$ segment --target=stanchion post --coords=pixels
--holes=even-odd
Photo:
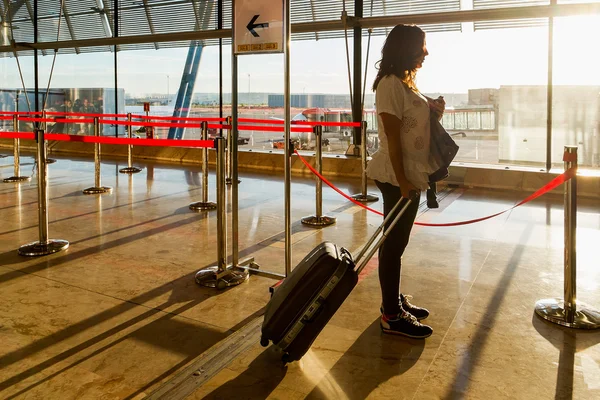
[[[576,238],[577,216],[577,146],[565,146],[564,158],[565,166],[565,171],[574,170],[571,179],[565,183],[564,204],[564,299],[554,298],[540,300],[536,303],[535,312],[541,317],[553,323],[572,328],[581,329],[600,329],[600,311],[593,308],[577,300],[576,291]]]
[[[141,169],[133,166],[133,158],[132,153],[133,149],[133,145],[128,145],[128,167],[120,169],[119,172],[122,173],[133,174],[141,172]],[[133,136],[132,131],[132,114],[127,112],[127,116],[128,126],[127,124],[128,138],[131,140]]]
[[[208,148],[204,147],[202,151],[202,201],[198,202],[191,203],[189,206],[190,209],[194,211],[200,211],[213,210],[217,208],[217,204],[212,202],[208,202],[208,179],[209,174],[208,171],[208,164],[209,160],[208,153]],[[202,140],[208,140],[208,123],[205,121],[201,121],[201,136]]]
[[[20,141],[17,137],[14,140],[14,147],[13,151],[14,159],[14,176],[4,179],[3,182],[8,183],[17,183],[21,182],[30,181],[32,177],[26,176],[20,176]],[[13,131],[17,133],[19,128],[18,125],[18,116],[14,114],[13,119]]]
[[[367,122],[362,120],[361,125],[361,175],[362,183],[361,181],[362,192],[358,194],[353,195],[352,198],[357,201],[365,203],[378,201],[379,199],[377,195],[367,193],[367,183],[368,181],[366,172],[367,166]]]
[[[224,138],[220,137],[215,139],[215,143],[217,152],[217,166],[216,170],[217,190],[217,261],[217,265],[202,269],[195,274],[195,281],[200,285],[220,289],[241,284],[249,278],[249,272],[241,268],[231,267],[227,265],[227,257],[226,253],[227,245],[226,197],[225,178],[225,143]]]
[[[44,135],[44,130],[40,129],[35,129],[37,144],[38,192],[39,237],[39,241],[24,245],[19,248],[18,253],[23,256],[40,256],[47,255],[67,249],[69,245],[68,241],[64,240],[48,239],[48,193],[46,145]]]
[[[336,222],[336,218],[322,215],[322,180],[317,176],[315,176],[316,180],[316,215],[302,218],[301,222],[306,225],[317,227],[321,227],[331,225]],[[315,168],[322,175],[322,126],[318,125],[313,128],[316,143]]]
[[[231,128],[227,130],[227,136],[226,143],[227,141],[226,157],[226,184],[228,185],[232,184],[232,178],[233,172],[232,168],[233,164],[232,160],[233,146],[232,147],[233,133],[232,135],[233,130]],[[232,123],[232,117],[228,116],[226,119],[226,125],[231,127]]]
[[[101,181],[101,166],[100,143],[95,143],[95,149],[94,153],[95,159],[95,186],[83,190],[83,194],[97,194],[108,193],[112,192],[112,187],[102,186]],[[94,123],[93,127],[94,131],[94,135],[97,139],[100,135],[100,126],[98,117],[94,117]]]
[[[44,120],[41,124],[41,129],[45,132],[47,132],[47,124],[46,119],[48,118],[46,110],[43,110],[42,113],[42,119]],[[56,160],[51,158],[46,157],[46,164],[52,164],[56,162]],[[46,145],[47,147],[47,143],[46,141]],[[46,152],[47,154],[47,149]]]

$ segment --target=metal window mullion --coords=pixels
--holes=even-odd
[[[33,25],[34,17],[34,13],[33,8],[30,3],[29,0],[25,0],[25,4]],[[41,51],[43,56],[47,55],[47,51],[42,49]]]
[[[311,9],[312,17],[313,21],[317,20],[316,19],[316,14],[315,9],[314,0],[309,0]],[[318,32],[315,32],[315,39],[318,40],[319,40],[319,36]]]
[[[69,32],[70,35],[73,40],[76,40],[76,36],[75,33],[68,11],[66,1],[63,4],[63,15],[68,28]],[[80,48],[75,46],[75,50],[76,54],[80,54]]]
[[[148,24],[151,34],[155,34],[156,32],[153,25],[150,12],[150,8],[148,5],[148,0],[143,0],[144,8]],[[154,42],[155,49],[158,50],[160,45],[156,42]]]
[[[98,11],[100,18],[102,22],[105,33],[106,38],[111,38],[113,37],[113,33],[111,27],[109,19],[108,21],[107,9],[104,0],[96,0],[96,3],[98,7]]]

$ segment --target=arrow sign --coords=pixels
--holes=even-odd
[[[253,16],[253,17],[246,27],[254,37],[259,37],[259,35],[255,30],[255,28],[266,28],[270,25],[267,23],[261,23],[255,24],[255,22],[258,18],[260,14],[258,14]]]

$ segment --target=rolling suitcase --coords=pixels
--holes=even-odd
[[[390,231],[413,200],[401,199],[395,206],[354,260],[351,254],[344,248],[330,242],[321,243],[307,255],[273,293],[272,297],[266,308],[260,344],[266,347],[271,341],[284,351],[282,359],[285,363],[299,360],[308,350],[318,335],[357,284],[359,274],[384,241]],[[385,230],[385,224],[393,217],[391,225]]]

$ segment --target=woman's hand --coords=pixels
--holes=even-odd
[[[445,110],[445,101],[443,97],[444,96],[439,96],[436,100],[427,97],[428,106],[429,106],[431,112],[435,114],[439,121],[443,116],[443,114]]]

